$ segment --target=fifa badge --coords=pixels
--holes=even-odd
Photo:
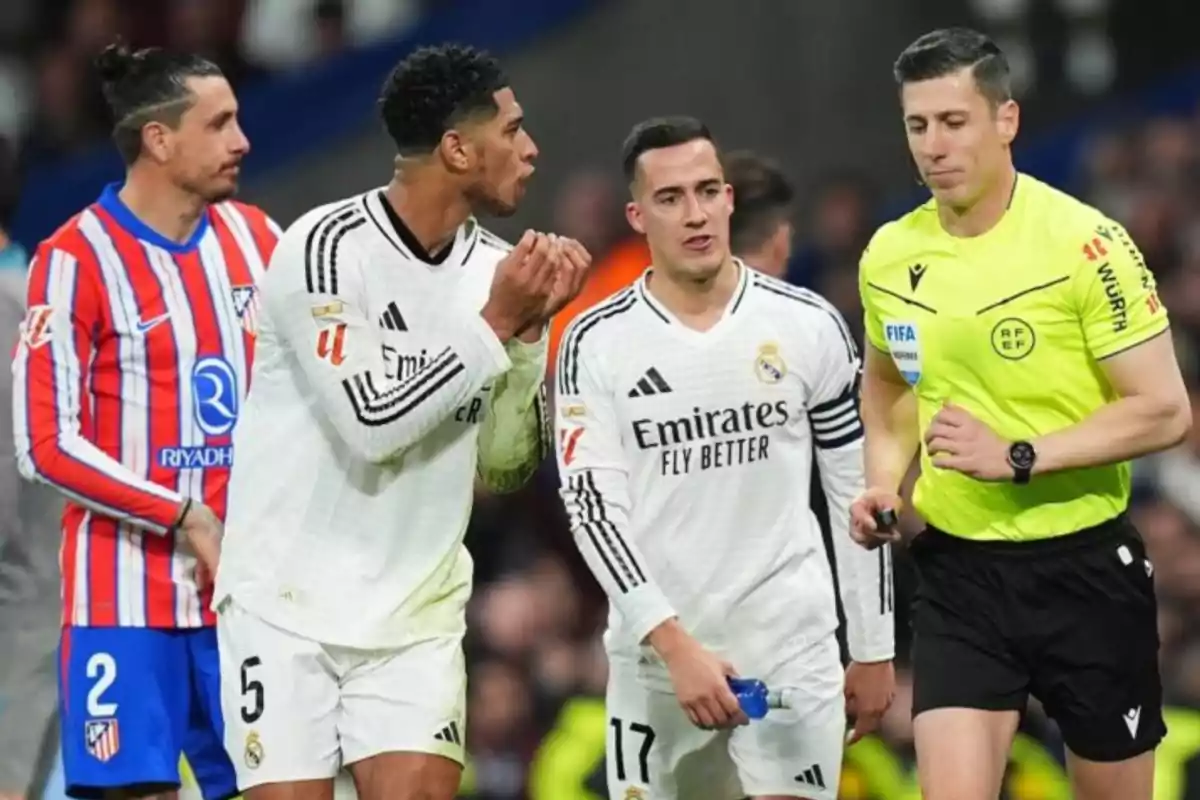
[[[759,346],[754,365],[756,377],[762,382],[768,384],[776,384],[783,380],[787,373],[787,367],[779,352],[779,346],[773,342],[768,342]]]
[[[884,337],[893,360],[898,370],[907,383],[915,387],[922,375],[922,351],[918,327],[914,321],[885,320],[883,327]]]

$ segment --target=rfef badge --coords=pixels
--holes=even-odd
[[[922,361],[920,341],[917,325],[910,321],[884,321],[884,335],[889,351],[898,370],[908,384],[915,386],[920,379],[922,371]]]

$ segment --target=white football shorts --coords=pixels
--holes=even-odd
[[[792,708],[770,710],[766,717],[734,730],[708,731],[693,726],[673,693],[648,684],[634,659],[612,657],[606,699],[609,728],[607,734],[607,783],[611,800],[646,797],[656,800],[737,800],[749,796],[776,795],[822,800],[837,800],[847,723],[842,690],[842,669],[835,640],[810,652],[824,673],[818,692],[812,692],[813,682],[800,676],[811,676],[816,663],[808,657],[794,684],[786,674],[769,681],[770,689],[788,689]]]
[[[225,726],[225,746],[237,769],[239,790],[266,783],[332,778],[346,765],[386,752],[413,752],[440,755],[463,764],[464,755],[466,674],[460,637],[428,639],[393,651],[360,650],[322,644],[275,627],[230,600],[219,610],[217,628],[220,655],[222,708]]]

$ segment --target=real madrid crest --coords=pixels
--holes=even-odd
[[[645,792],[640,788],[631,786],[626,789],[624,796],[624,800],[645,800],[646,796]]]
[[[252,731],[247,735],[244,752],[244,758],[246,766],[250,769],[256,769],[261,765],[265,755],[263,747],[256,731]]]
[[[773,342],[768,342],[759,346],[754,365],[755,374],[761,382],[768,384],[776,384],[783,380],[787,373],[787,366],[778,351],[778,345]]]

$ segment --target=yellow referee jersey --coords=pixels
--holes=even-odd
[[[941,228],[934,200],[879,229],[863,255],[859,276],[868,341],[892,359],[917,396],[922,436],[945,399],[962,406],[1009,440],[1031,439],[1077,423],[1116,397],[1097,363],[1167,331],[1168,318],[1142,256],[1124,229],[1095,209],[1027,175],[1019,175],[1009,209],[998,224],[980,237],[954,237]],[[1032,540],[1074,532],[1112,518],[1127,508],[1130,489],[1129,463],[1037,475],[1026,485],[982,482],[953,471],[935,468],[922,444],[922,473],[914,492],[914,507],[932,525],[954,535],[975,539]]]

